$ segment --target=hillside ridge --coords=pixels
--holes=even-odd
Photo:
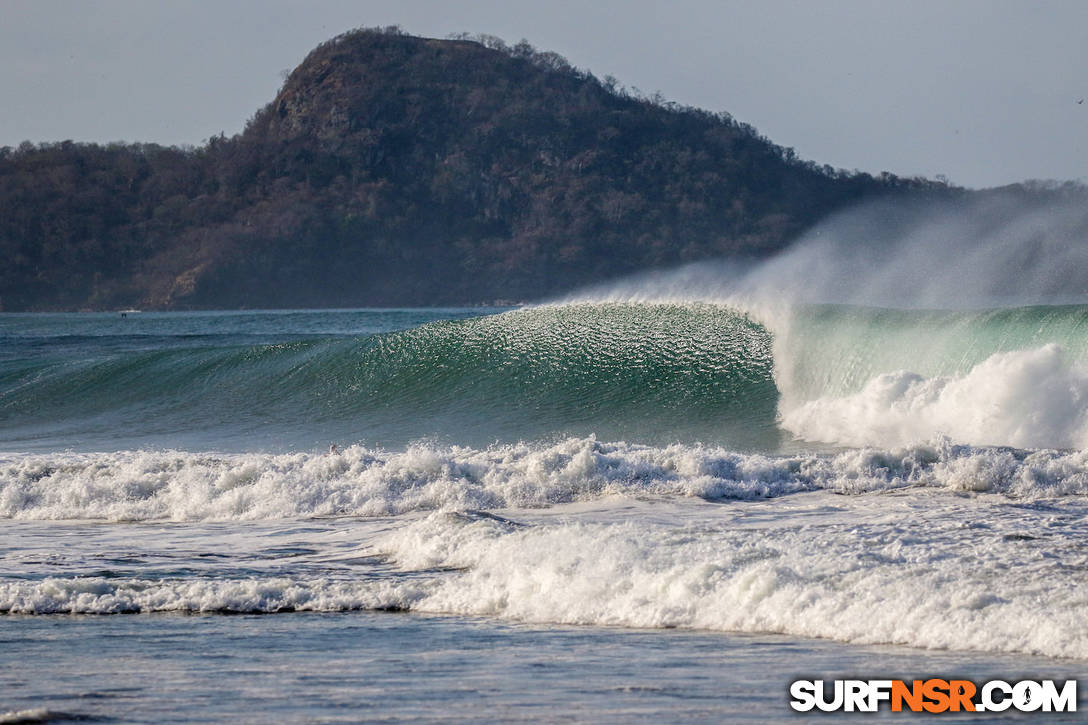
[[[330,307],[461,304],[537,298],[640,270],[717,257],[759,258],[772,254],[817,220],[849,205],[893,194],[964,194],[940,182],[837,170],[801,160],[730,116],[641,97],[523,42],[513,46],[485,36],[439,40],[406,35],[395,29],[357,29],[317,46],[287,78],[278,94],[233,137],[219,136],[192,150],[148,144],[78,144],[71,141],[0,149],[0,256],[10,262],[0,270],[0,310]]]

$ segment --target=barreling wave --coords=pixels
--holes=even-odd
[[[1036,448],[1082,448],[1088,445],[1088,306],[1043,306],[970,311],[895,310],[834,305],[754,305],[650,300],[560,303],[461,320],[437,322],[392,333],[231,347],[181,345],[83,359],[26,355],[0,363],[0,447],[31,448],[35,438],[71,440],[85,450],[166,445],[205,449],[251,449],[255,440],[273,448],[310,448],[333,441],[400,447],[426,437],[470,445],[589,436],[663,446],[673,442],[720,444],[739,450],[780,451],[803,445],[899,447],[944,437],[958,443]]]
[[[774,445],[777,392],[773,382],[770,337],[764,328],[736,310],[716,305],[576,305],[533,308],[464,320],[439,322],[388,334],[243,347],[192,347],[131,353],[97,360],[9,363],[0,376],[0,429],[28,436],[35,426],[58,428],[68,424],[78,437],[91,428],[121,431],[125,436],[172,437],[171,446],[197,430],[218,441],[237,435],[250,441],[264,431],[270,438],[304,446],[331,440],[401,444],[425,436],[444,435],[475,444],[572,433],[666,441],[696,438],[724,440],[740,446]]]

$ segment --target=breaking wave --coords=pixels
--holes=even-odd
[[[1025,450],[954,445],[946,441],[897,449],[860,448],[832,454],[796,455],[745,454],[716,446],[681,444],[659,447],[573,438],[553,443],[520,443],[480,449],[419,444],[397,453],[352,446],[336,454],[206,454],[176,451],[145,451],[98,454],[22,455],[0,459],[0,517],[19,519],[146,521],[260,520],[307,516],[380,516],[441,509],[478,510],[537,507],[616,496],[678,496],[712,500],[767,498],[816,489],[853,494],[916,487],[996,493],[1025,499],[1088,494],[1088,451]]]
[[[836,305],[769,306],[668,301],[600,301],[548,305],[376,335],[251,346],[170,348],[76,360],[26,356],[0,363],[0,432],[15,448],[41,438],[68,437],[108,448],[111,434],[144,447],[204,435],[193,447],[230,449],[230,440],[269,440],[300,449],[332,440],[398,447],[429,436],[483,447],[494,442],[589,436],[661,445],[675,442],[721,444],[740,450],[772,451],[819,444],[894,447],[946,437],[960,444],[1076,449],[1088,443],[1088,306],[1044,306],[971,311],[894,310]]]

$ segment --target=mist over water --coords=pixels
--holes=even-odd
[[[876,307],[945,309],[1088,303],[1088,213],[1083,198],[1037,198],[1011,192],[991,192],[986,195],[939,201],[882,200],[839,213],[816,225],[779,254],[764,262],[726,260],[694,263],[674,270],[656,271],[588,288],[562,298],[558,301],[714,301],[769,306],[778,302],[840,304]]]
[[[785,252],[747,277],[744,284],[753,291],[779,290],[798,302],[841,303],[882,307],[953,308],[1083,303],[1088,300],[1088,213],[1082,201],[1043,202],[1007,194],[997,194],[955,202],[881,202],[838,215],[811,230]]]
[[[699,263],[666,273],[654,273],[577,293],[562,302],[619,301],[644,304],[713,301],[741,310],[766,327],[773,339],[775,380],[780,392],[779,418],[782,428],[802,440],[843,445],[903,445],[941,437],[972,444],[1072,448],[1088,444],[1084,412],[1088,401],[1085,302],[1088,298],[1088,212],[1078,200],[997,192],[953,201],[877,202],[842,213],[816,226],[778,256],[762,263]]]

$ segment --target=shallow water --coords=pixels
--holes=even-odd
[[[300,613],[288,616],[140,615],[129,616],[9,617],[1,619],[0,709],[41,717],[41,721],[180,722],[526,721],[572,722],[689,721],[803,722],[807,719],[789,709],[785,682],[812,676],[894,675],[906,678],[953,673],[978,681],[998,677],[1071,679],[1082,675],[1085,663],[971,653],[937,653],[890,647],[852,647],[832,642],[764,635],[518,624],[489,619],[395,613],[356,612],[348,613]],[[1074,714],[1047,717],[1050,722],[1079,721]],[[996,721],[962,714],[949,717],[957,721]]]

